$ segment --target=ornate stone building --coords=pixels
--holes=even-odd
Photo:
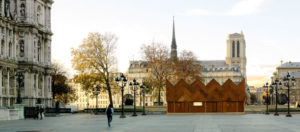
[[[51,7],[54,1],[50,0],[0,0],[0,107],[11,106],[16,102],[18,84],[16,74],[18,72],[22,73],[24,79],[22,80],[21,87],[21,96],[26,107],[27,106],[34,106],[38,103],[45,104],[46,107],[52,107],[51,96],[51,43],[51,38],[52,34],[51,29]]]
[[[271,78],[272,82],[273,82],[277,79],[283,83],[284,76],[286,76],[288,72],[292,78],[294,75],[294,77],[296,81],[296,86],[292,87],[290,87],[290,102],[293,104],[295,104],[297,101],[299,104],[300,100],[300,62],[287,62],[283,63],[283,61],[280,66],[277,67],[275,72],[274,72],[272,77]],[[283,86],[278,91],[279,94],[285,94],[287,98],[287,87]],[[274,94],[273,96],[275,99],[275,92],[272,94]],[[273,100],[275,100],[274,98]]]

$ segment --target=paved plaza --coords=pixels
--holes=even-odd
[[[152,115],[132,117],[128,116],[124,119],[120,119],[118,114],[114,116],[112,126],[111,128],[107,127],[107,121],[105,115],[78,114],[66,115],[58,117],[47,117],[43,120],[31,120],[5,121],[0,121],[0,132],[110,132],[108,131],[115,132],[300,132],[300,114],[295,115],[291,118],[288,118],[283,115],[276,117],[272,115],[255,114],[239,115]]]

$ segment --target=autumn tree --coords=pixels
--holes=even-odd
[[[178,80],[183,79],[188,82],[191,82],[197,79],[202,80],[204,79],[200,77],[202,76],[201,75],[202,67],[193,52],[185,50],[183,50],[180,54],[178,59],[176,62],[172,63],[172,77],[174,81]]]
[[[154,42],[149,45],[143,45],[141,48],[143,59],[147,61],[148,65],[147,65],[150,70],[150,71],[146,80],[145,80],[148,85],[149,85],[153,92],[153,94],[157,95],[157,99],[159,106],[161,103],[161,92],[164,90],[166,81],[169,76],[171,72],[170,65],[171,67],[171,62],[169,58],[169,52],[168,48],[164,45],[160,43],[156,43]]]
[[[116,71],[116,58],[114,54],[115,53],[117,38],[114,34],[106,33],[107,34],[93,33],[89,33],[88,37],[84,39],[81,45],[76,49],[72,49],[72,66],[78,73],[75,78],[75,81],[80,83],[87,92],[91,92],[95,85],[102,85],[101,89],[107,91],[109,98],[110,104],[113,104],[112,97],[112,88],[114,85],[114,81],[112,73]]]
[[[52,84],[53,92],[52,90],[53,98],[55,101],[60,100],[64,102],[65,103],[71,102],[76,100],[77,98],[75,91],[69,84],[69,79],[68,79],[66,70],[65,70],[63,65],[55,61],[53,62],[52,63],[52,67],[53,71],[52,76]]]
[[[161,104],[161,91],[164,91],[166,80],[171,80],[172,82],[176,82],[181,79],[183,79],[189,82],[193,81],[196,79],[202,80],[201,75],[202,67],[193,52],[184,50],[180,53],[179,58],[175,62],[170,59],[170,53],[167,47],[160,43],[156,43],[154,42],[149,45],[143,45],[141,48],[142,53],[143,57],[144,60],[147,61],[148,65],[147,64],[149,71],[148,76],[145,82],[153,93],[154,96],[157,96],[158,104]]]

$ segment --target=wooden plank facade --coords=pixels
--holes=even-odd
[[[180,80],[174,87],[168,80],[166,84],[167,109],[167,113],[203,113],[226,112],[244,112],[245,90],[245,79],[238,85],[234,84],[230,79],[226,81],[222,86],[217,81],[213,79],[205,86],[201,81],[197,80],[193,83],[191,85],[187,84],[184,80]]]

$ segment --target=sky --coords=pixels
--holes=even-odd
[[[110,33],[115,34],[118,38],[116,53],[118,60],[118,67],[121,72],[126,72],[129,66],[129,60],[140,60],[141,56],[140,47],[144,44],[148,44],[152,42],[160,42],[170,47],[172,34],[172,20],[175,15],[175,21],[177,48],[178,52],[185,50],[193,51],[199,60],[225,60],[226,54],[226,41],[229,34],[243,31],[246,42],[247,71],[248,85],[261,86],[267,81],[280,63],[280,61],[286,62],[290,61],[295,62],[300,62],[300,13],[300,0],[193,0],[56,0],[52,6],[52,30],[54,34],[52,37],[52,59],[61,63],[68,69],[71,74],[75,73],[72,68],[71,59],[71,48],[77,48],[87,36],[89,32]]]

